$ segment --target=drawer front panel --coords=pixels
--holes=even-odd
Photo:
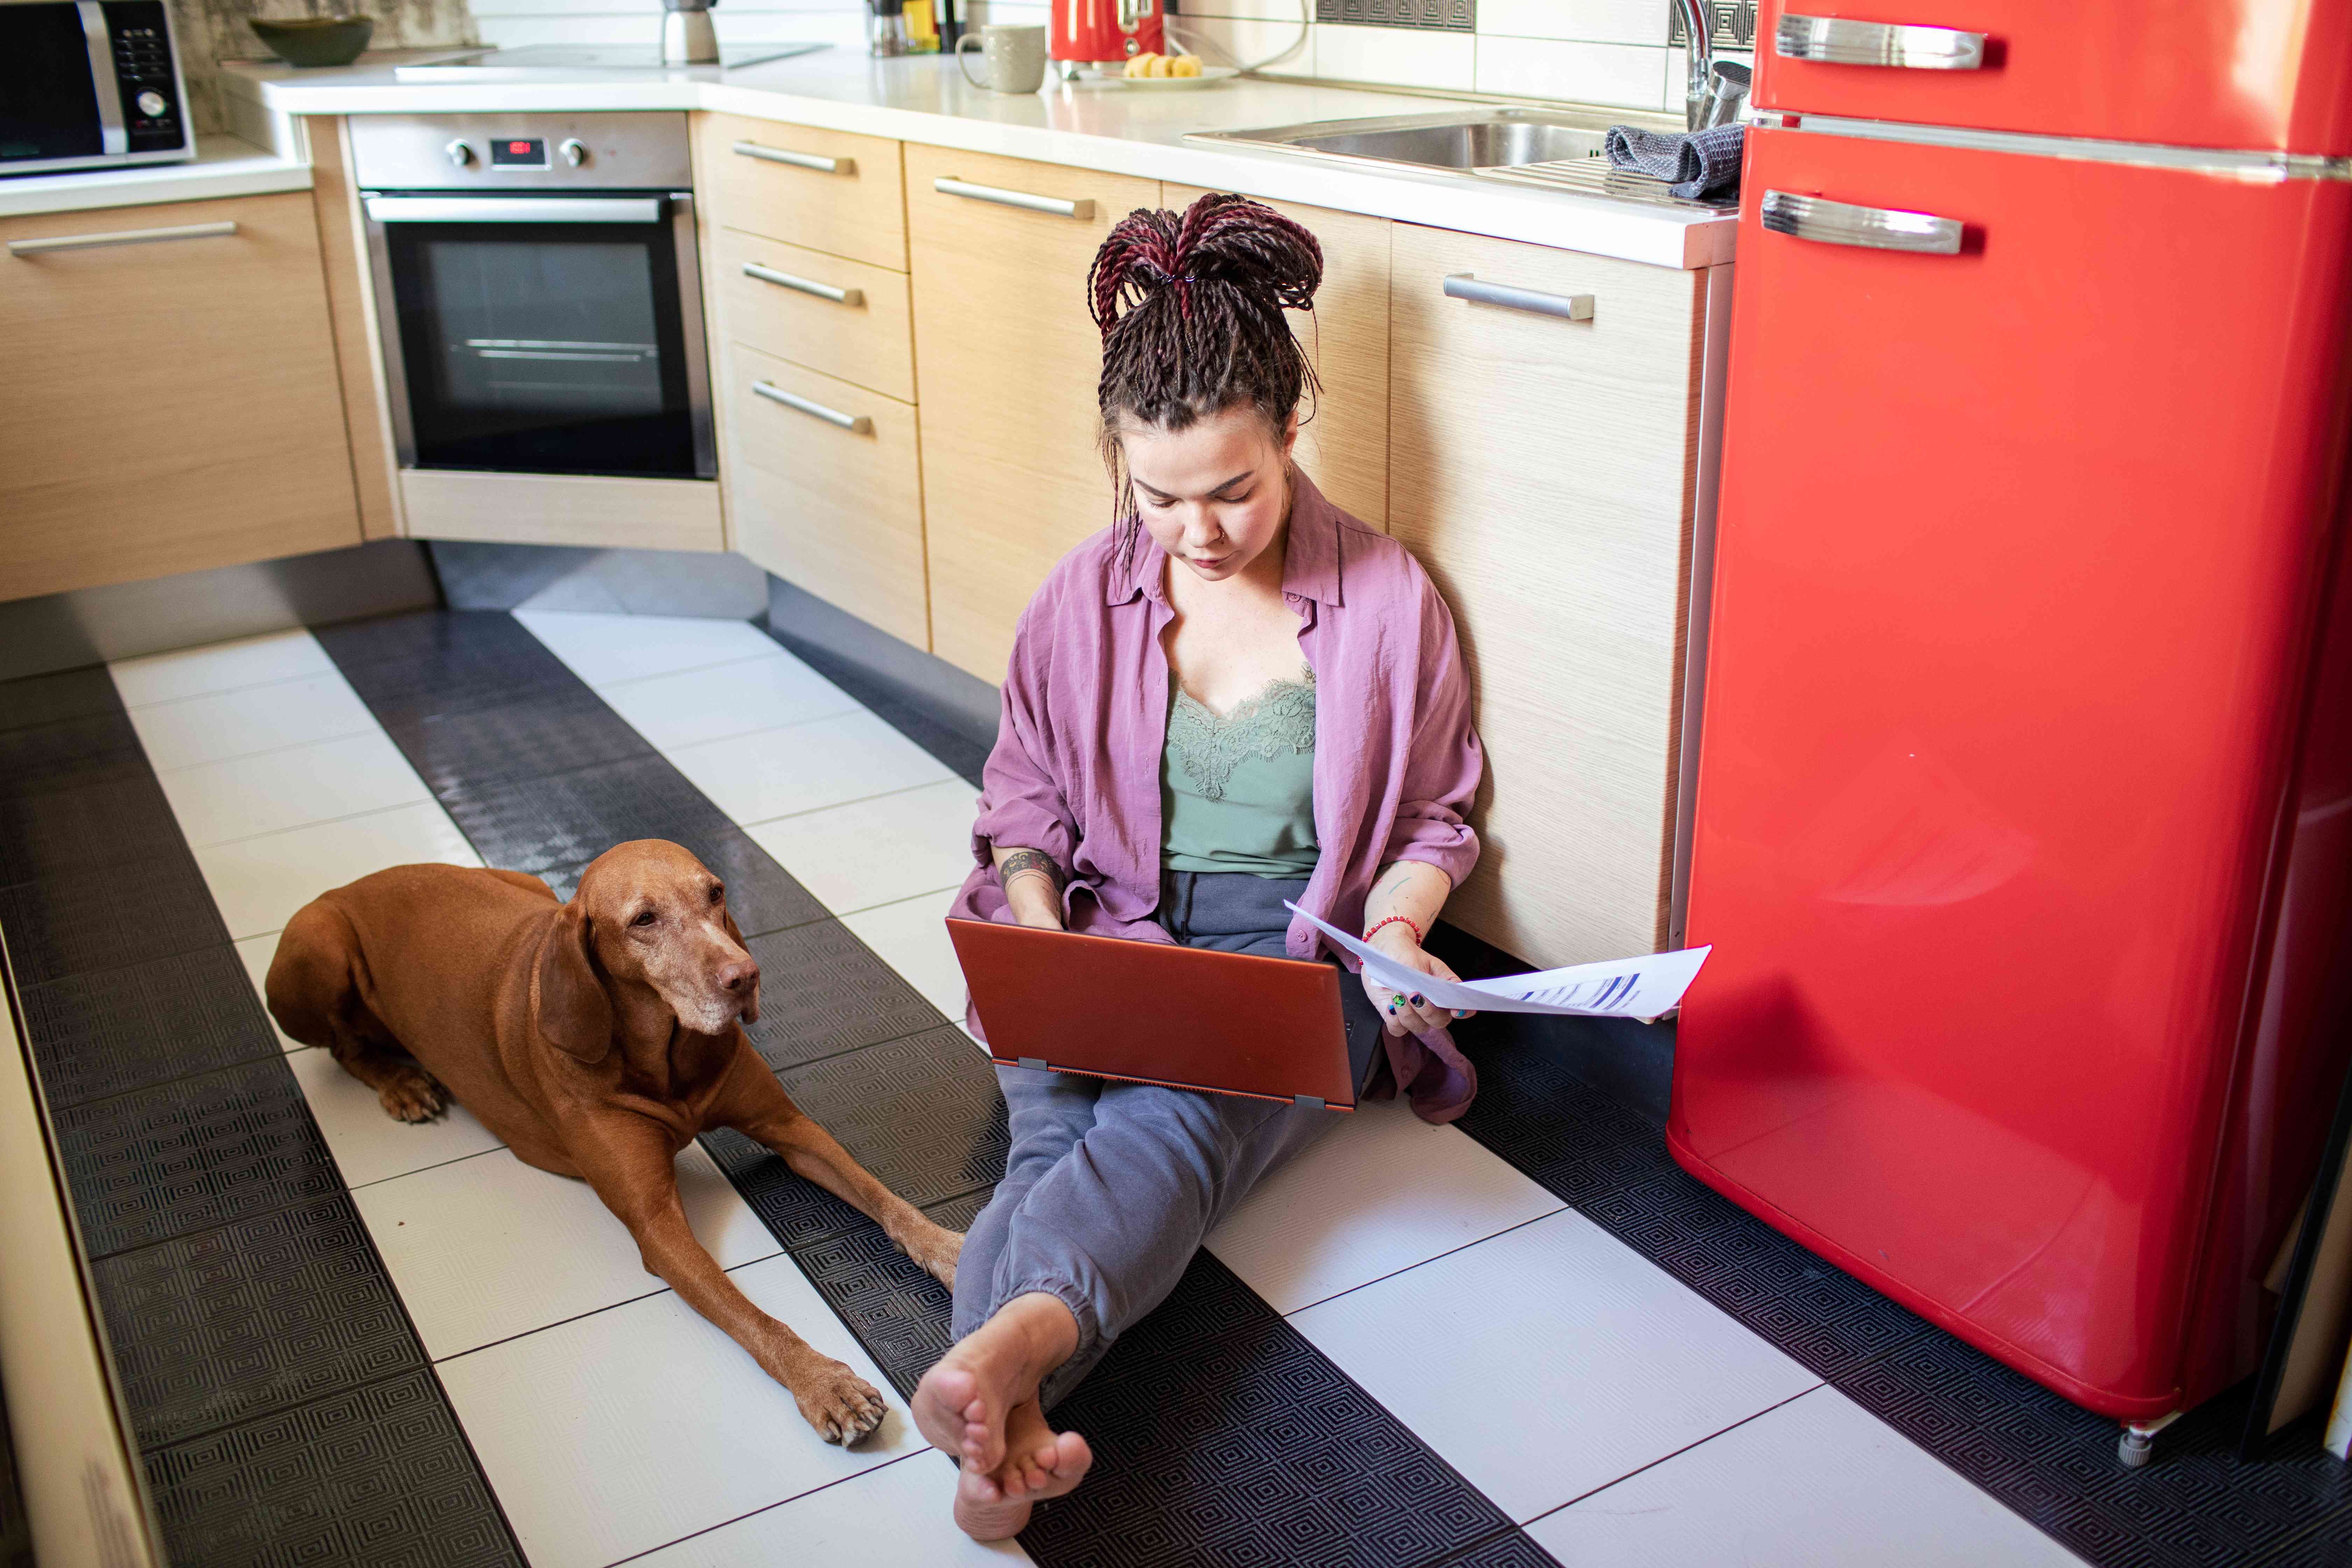
[[[908,279],[901,273],[723,228],[716,236],[713,272],[722,320],[721,336],[906,403],[915,400]]]
[[[716,113],[697,116],[698,178],[714,224],[900,271],[908,267],[899,144],[895,141]]]

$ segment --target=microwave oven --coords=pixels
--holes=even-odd
[[[0,0],[0,176],[184,161],[196,155],[185,93],[164,0]]]

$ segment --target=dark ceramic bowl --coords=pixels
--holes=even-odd
[[[370,16],[272,19],[250,18],[249,24],[257,35],[279,58],[297,67],[330,67],[350,64],[367,48],[375,22]]]

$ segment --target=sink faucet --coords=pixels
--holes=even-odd
[[[1713,9],[1707,0],[1674,0],[1685,31],[1687,63],[1685,115],[1687,130],[1700,130],[1711,85]]]

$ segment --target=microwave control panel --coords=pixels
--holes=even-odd
[[[137,153],[174,149],[185,144],[186,129],[163,0],[104,0],[102,9],[110,36],[129,152]]]

